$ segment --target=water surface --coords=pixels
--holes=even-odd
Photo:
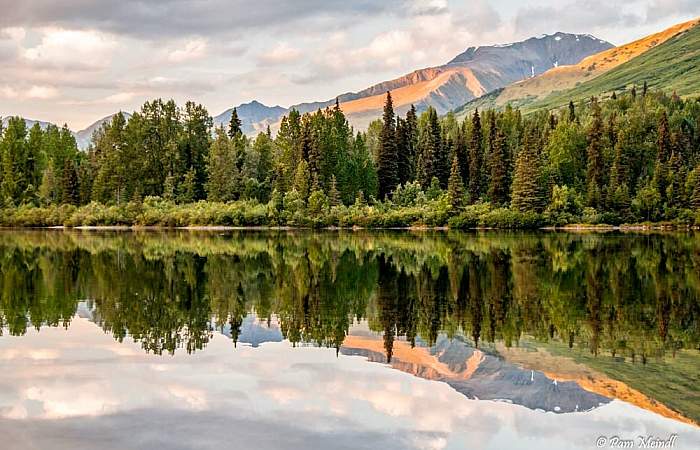
[[[4,448],[110,449],[193,448],[332,449],[595,448],[596,437],[678,436],[675,448],[692,448],[700,439],[700,236],[695,234],[616,234],[337,232],[166,232],[1,231],[0,236],[0,424]]]

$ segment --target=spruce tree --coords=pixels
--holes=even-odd
[[[483,154],[482,143],[483,137],[480,117],[477,109],[472,117],[471,137],[469,147],[469,192],[471,201],[475,202],[479,200],[482,190],[482,158]]]
[[[450,202],[453,208],[460,209],[463,207],[464,199],[464,187],[459,168],[459,162],[456,155],[453,157],[448,185],[448,194]]]
[[[537,131],[534,128],[526,132],[525,139],[516,160],[512,189],[512,197],[511,204],[512,208],[522,212],[540,212],[544,209],[545,200],[541,177],[541,171],[538,144],[539,140],[536,135]]]
[[[209,201],[220,202],[225,202],[235,200],[235,179],[237,172],[231,141],[224,130],[222,126],[215,130],[215,138],[210,149],[208,161],[208,180],[206,185],[207,197]]]
[[[228,135],[230,139],[236,139],[242,135],[242,123],[238,116],[237,108],[233,108],[230,119],[228,129]]]
[[[405,124],[406,137],[408,141],[408,144],[411,149],[411,157],[413,158],[411,162],[413,179],[415,178],[417,159],[417,148],[416,150],[418,139],[418,119],[416,110],[414,105],[412,105],[406,115]]]
[[[409,183],[414,177],[415,165],[414,149],[409,122],[400,118],[397,118],[396,131],[396,139],[398,163],[397,166],[399,184],[405,185],[408,181]]]
[[[685,196],[684,194],[686,177],[685,170],[680,154],[680,150],[675,147],[669,160],[670,172],[670,184],[668,188],[668,205],[675,208],[682,208],[685,204]]]
[[[494,117],[491,124],[490,131],[491,135],[489,141],[490,148],[489,152],[490,162],[490,179],[487,193],[490,201],[496,204],[503,204],[507,202],[509,186],[508,187],[507,170],[508,170],[504,145],[505,145],[505,139],[502,133],[498,128]]]
[[[690,206],[696,210],[700,210],[700,165],[695,169],[696,175],[695,185],[690,198]]]
[[[660,117],[657,129],[657,153],[656,164],[654,174],[654,185],[660,196],[662,204],[666,203],[667,199],[668,177],[668,164],[671,153],[671,141],[669,129],[668,117],[665,110]]]
[[[587,184],[587,196],[588,204],[593,207],[598,208],[602,207],[602,195],[604,163],[603,158],[603,144],[602,140],[603,134],[603,126],[602,115],[600,107],[595,99],[593,99],[592,106],[592,122],[588,131],[587,168],[586,180]]]
[[[62,204],[79,205],[79,192],[78,177],[74,161],[70,159],[65,159],[62,175]]]
[[[379,193],[380,199],[384,199],[391,194],[398,184],[397,161],[397,152],[395,139],[396,135],[395,126],[395,119],[391,94],[387,91],[387,95],[383,113],[382,128],[379,141],[379,152],[377,160],[377,171],[379,187]]]
[[[335,175],[332,175],[331,180],[329,192],[329,198],[330,206],[338,206],[342,204],[340,193],[338,189]]]

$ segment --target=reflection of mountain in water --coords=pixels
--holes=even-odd
[[[248,344],[253,347],[257,347],[261,344],[267,342],[281,342],[283,338],[277,319],[272,319],[268,322],[263,322],[259,320],[255,314],[248,314],[243,320],[240,326],[237,339],[237,343]],[[232,338],[231,325],[227,324],[221,331],[222,334],[230,338]]]
[[[558,382],[549,378],[542,372],[524,369],[508,362],[499,357],[471,347],[461,340],[455,339],[450,340],[443,335],[439,337],[435,345],[431,347],[418,346],[412,349],[406,341],[395,341],[391,363],[393,368],[424,378],[444,382],[471,399],[506,401],[533,409],[562,413],[588,410],[609,402],[609,398],[586,391],[573,381]],[[387,363],[382,341],[380,337],[349,335],[340,352],[345,355],[361,355],[374,362]]]

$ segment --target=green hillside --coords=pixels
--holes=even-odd
[[[473,100],[454,110],[454,113],[457,118],[462,118],[473,113],[474,110],[496,109],[496,100],[503,90],[503,88],[499,88]]]
[[[531,111],[536,109],[545,108],[549,109],[563,106],[571,100],[575,101],[601,95],[628,90],[634,85],[640,86],[646,81],[650,89],[662,89],[667,92],[675,91],[680,96],[700,94],[700,26],[696,26],[681,34],[604,74],[596,78],[571,89],[553,94],[542,100],[524,106],[525,110]]]

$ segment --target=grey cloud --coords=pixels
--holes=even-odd
[[[646,18],[648,23],[655,23],[669,17],[691,15],[695,16],[700,15],[700,1],[696,0],[653,0],[647,10]]]
[[[614,26],[620,26],[631,27],[639,24],[644,20],[639,16],[628,14],[623,11],[619,3],[597,0],[585,0],[559,4],[555,7],[527,7],[520,10],[515,19],[516,32],[528,36],[537,34],[542,31],[551,32],[555,31],[572,32],[587,32],[586,30],[599,29]],[[546,30],[541,29],[543,25],[548,26]]]
[[[256,0],[254,7],[247,0],[208,0],[194,1],[172,0],[146,1],[140,0],[72,0],[58,2],[54,0],[37,0],[22,2],[14,0],[0,0],[0,28],[12,26],[60,26],[70,28],[97,28],[115,33],[150,38],[196,34],[216,35],[235,31],[290,24],[299,21],[312,21],[315,26],[324,22],[335,27],[351,21],[381,13],[405,10],[401,6],[405,0],[376,1],[372,0],[345,1],[341,0]],[[305,30],[314,29],[308,26]]]

